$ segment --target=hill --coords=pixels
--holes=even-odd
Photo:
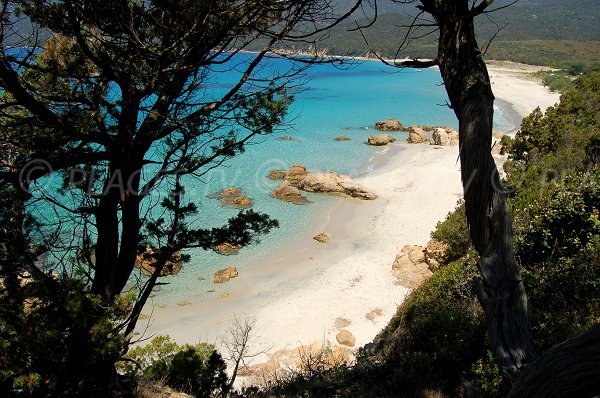
[[[497,10],[479,17],[476,22],[479,41],[482,48],[486,48],[489,41],[494,38],[486,55],[487,59],[502,59],[530,63],[543,64],[560,67],[577,63],[593,64],[600,62],[600,32],[597,28],[600,24],[600,8],[595,0],[522,0],[508,7],[509,0],[502,0],[494,3]],[[360,31],[355,30],[357,25],[366,26],[374,14],[374,10],[366,8],[355,14],[355,21],[346,23],[332,31],[329,38],[320,45],[332,53],[350,55],[366,55],[370,48],[385,57],[431,57],[435,56],[437,36],[435,32],[424,36],[429,31],[424,28],[417,31],[408,45],[398,51],[398,47],[418,11],[414,4],[397,4],[389,1],[378,2],[378,17],[375,24],[362,30],[370,45],[366,44]],[[353,0],[343,0],[338,3],[340,8],[349,7]]]

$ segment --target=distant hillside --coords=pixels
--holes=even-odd
[[[598,0],[522,0],[513,5],[479,17],[477,21],[478,39],[482,48],[486,47],[489,40],[501,29],[490,47],[487,58],[499,58],[531,63],[540,63],[561,66],[579,62],[588,63],[600,63],[600,9]],[[411,41],[410,45],[397,54],[398,47],[406,31],[403,26],[410,25],[418,11],[414,4],[395,4],[388,0],[379,3],[377,23],[363,31],[369,43],[369,47],[386,57],[402,56],[429,57],[435,56],[437,35],[435,34]],[[320,44],[331,52],[352,55],[365,55],[369,49],[359,31],[349,31],[358,25],[366,25],[368,20],[375,13],[371,8],[356,13],[356,20],[346,23],[332,32],[329,39]],[[353,0],[339,0],[339,8],[349,7]],[[493,9],[506,5],[510,0],[499,0],[494,3]],[[425,30],[420,30],[417,35],[425,33]]]

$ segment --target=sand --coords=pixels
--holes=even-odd
[[[363,201],[341,197],[324,213],[314,229],[298,236],[295,243],[275,253],[267,254],[255,263],[245,266],[239,277],[227,283],[226,294],[209,301],[182,306],[150,306],[143,312],[152,313],[150,323],[140,322],[138,330],[147,337],[153,334],[168,334],[180,343],[206,341],[221,345],[235,317],[248,317],[254,324],[249,351],[262,354],[255,358],[255,363],[265,362],[269,353],[286,348],[293,348],[321,339],[335,343],[335,336],[340,331],[335,319],[344,318],[350,322],[346,327],[356,338],[356,348],[370,342],[389,321],[410,290],[397,284],[392,272],[392,265],[396,255],[405,244],[425,245],[429,238],[430,230],[451,211],[462,196],[457,147],[435,147],[430,145],[398,143],[381,150],[374,160],[378,167],[357,180],[380,197],[374,201]],[[527,76],[522,69],[508,65],[494,65],[490,69],[495,94],[502,104],[511,103],[513,117],[523,117],[538,106],[544,108],[558,102],[558,97]],[[311,237],[322,232],[332,234],[332,240],[326,244],[316,242]],[[375,316],[366,317],[373,309]]]

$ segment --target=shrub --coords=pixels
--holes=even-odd
[[[127,360],[119,363],[119,367],[121,371],[141,376],[149,380],[160,381],[175,389],[188,392],[197,397],[210,397],[213,393],[227,391],[228,379],[225,372],[226,366],[222,357],[215,349],[213,345],[201,343],[192,346],[187,344],[182,346],[178,345],[167,336],[157,336],[147,345],[133,348],[126,356]],[[132,363],[136,363],[140,367],[134,367]]]
[[[456,260],[464,256],[469,251],[470,241],[469,232],[466,219],[464,200],[460,200],[457,205],[454,211],[448,213],[444,221],[438,222],[435,229],[431,234],[431,238],[442,241],[448,245],[449,249],[447,260],[449,262]]]

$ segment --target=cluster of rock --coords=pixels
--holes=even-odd
[[[135,264],[145,275],[150,276],[156,271],[156,249],[152,247],[148,246],[145,250],[137,255]],[[165,264],[161,270],[160,276],[176,275],[181,269],[181,253],[177,250]]]
[[[407,245],[403,247],[394,262],[392,268],[399,284],[407,287],[413,289],[417,287],[432,275],[435,271],[439,270],[440,264],[444,264],[448,254],[448,247],[445,243],[435,240],[430,240],[426,246]]]
[[[309,173],[304,165],[296,164],[285,171],[279,170],[271,171],[268,177],[275,180],[278,177],[283,180],[277,188],[272,192],[272,196],[279,199],[298,204],[304,204],[309,202],[300,191],[323,193],[337,195],[347,196],[367,200],[373,200],[378,197],[374,194],[367,191],[364,187],[347,177],[332,172],[320,173]]]
[[[375,127],[382,131],[404,131],[408,132],[407,142],[413,144],[428,143],[432,145],[445,146],[451,146],[458,145],[459,141],[459,135],[457,131],[451,128],[447,127],[424,125],[421,127],[415,125],[408,127],[403,126],[401,122],[396,119],[389,119],[375,123]],[[395,141],[394,137],[384,134],[380,134],[369,137],[368,143],[372,145],[384,145]],[[426,133],[431,131],[431,137]]]
[[[208,198],[215,199],[219,199],[223,206],[231,207],[241,209],[246,209],[251,207],[253,203],[245,194],[240,188],[233,187],[229,187],[208,195]]]
[[[350,366],[354,361],[354,356],[351,350],[346,346],[342,346],[332,345],[328,340],[315,340],[312,344],[304,345],[291,349],[283,349],[271,354],[268,362],[241,367],[238,372],[238,376],[248,379],[249,384],[261,384],[275,376],[284,377],[288,373],[291,375],[298,371],[309,371],[310,367],[331,368],[345,364]]]

